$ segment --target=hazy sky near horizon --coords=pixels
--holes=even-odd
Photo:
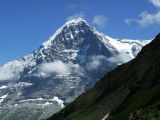
[[[28,54],[35,50],[45,41],[62,25],[68,20],[75,18],[80,17],[84,18],[102,32],[111,37],[115,38],[146,39],[150,39],[160,32],[160,0],[106,0],[0,0],[0,64],[10,61]]]

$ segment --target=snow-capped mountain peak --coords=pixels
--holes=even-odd
[[[73,19],[68,21],[55,32],[49,39],[49,40],[46,41],[42,44],[44,47],[51,46],[51,44],[55,38],[57,36],[65,29],[70,27],[71,26],[77,27],[82,24],[84,24],[88,26],[89,26],[89,25],[86,20],[85,20],[81,18],[76,18],[78,19]]]
[[[27,110],[32,108],[34,112],[28,115],[29,117],[28,119],[35,116],[39,115],[40,120],[44,113],[48,117],[62,108],[62,106],[56,102],[51,103],[51,98],[52,100],[55,95],[61,103],[67,104],[73,100],[79,95],[89,89],[105,74],[109,71],[113,69],[118,65],[128,61],[134,58],[145,44],[149,43],[151,41],[129,40],[121,40],[112,38],[101,33],[93,27],[87,22],[81,18],[68,21],[62,26],[45,42],[35,51],[30,54],[16,60],[10,62],[0,67],[0,96],[8,95],[6,99],[5,97],[1,102],[0,109],[0,118],[1,116],[1,110],[3,115],[12,107],[14,112],[9,112],[9,114],[14,115],[21,115],[16,113],[16,111]],[[27,100],[32,100],[32,103],[27,102]]]
[[[64,26],[67,25],[68,26],[73,25],[77,25],[83,23],[84,23],[89,26],[88,22],[84,19],[82,18],[75,18],[77,19],[72,19],[68,21],[64,24]]]

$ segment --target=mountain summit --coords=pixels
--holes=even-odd
[[[108,36],[106,36],[98,31],[83,19],[75,19],[67,22],[61,27],[50,37],[48,41],[44,42],[37,50],[26,56],[13,61],[9,62],[5,64],[0,67],[0,118],[3,120],[8,119],[13,120],[14,118],[20,120],[27,116],[27,120],[36,119],[42,119],[47,117],[58,111],[73,100],[82,93],[89,89],[93,87],[98,80],[108,72],[113,69],[117,66],[132,59],[136,56],[143,46],[149,43],[151,41],[129,40],[124,39],[120,40],[114,39]],[[28,113],[24,116],[23,112]]]

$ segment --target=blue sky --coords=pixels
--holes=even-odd
[[[95,26],[101,31],[107,35],[116,38],[146,39],[152,38],[160,32],[160,0],[0,0],[0,64],[4,63],[8,61],[13,60],[22,56],[26,55],[36,49],[54,33],[56,29],[63,25],[66,20],[77,17],[82,17]]]

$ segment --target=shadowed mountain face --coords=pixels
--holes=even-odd
[[[85,93],[81,95],[74,101],[62,110],[54,115],[47,120],[106,120],[128,120],[126,119],[133,120],[143,120],[141,119],[148,120],[148,118],[158,120],[160,117],[160,106],[159,108],[160,100],[160,50],[159,52],[160,46],[160,33],[152,42],[144,47],[143,48],[136,58],[129,62],[125,64],[119,66],[115,69],[104,76],[92,89]]]
[[[119,40],[108,37],[98,31],[84,20],[82,19],[75,19],[65,23],[62,27],[60,27],[50,39],[42,44],[39,49],[26,56],[10,62],[0,67],[0,116],[1,120],[30,120],[34,119],[40,120],[50,116],[61,109],[66,105],[72,101],[78,96],[82,93],[88,90],[94,86],[96,82],[108,72],[113,69],[118,65],[128,61],[134,58],[138,54],[142,47],[151,41],[129,40]]]

